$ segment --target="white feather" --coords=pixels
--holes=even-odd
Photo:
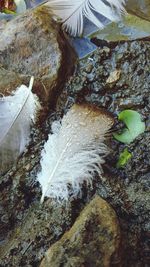
[[[42,195],[41,202],[43,202],[45,196],[54,198],[67,200],[69,196],[74,197],[80,192],[80,188],[84,181],[91,182],[94,174],[96,172],[100,175],[102,171],[101,165],[104,161],[104,155],[108,154],[108,149],[103,143],[105,134],[113,124],[113,119],[101,110],[88,105],[74,105],[68,113],[63,117],[61,126],[56,127],[56,122],[55,124],[56,133],[50,134],[42,152],[41,165],[41,172],[38,174],[37,179],[41,185],[42,189]]]
[[[22,84],[19,88],[17,88],[13,95],[7,96],[0,98],[0,174],[4,173],[11,167],[18,157],[24,150],[29,141],[30,131],[30,127],[32,122],[35,117],[35,113],[37,109],[37,98],[31,91],[33,82],[33,78],[31,78],[29,88]]]
[[[100,0],[49,0],[47,4],[52,10],[55,15],[56,15],[62,20],[64,29],[65,29],[73,36],[81,36],[83,32],[83,24],[84,16],[99,28],[103,28],[104,27],[103,23],[99,20],[95,14],[95,12],[96,12],[102,15],[111,21],[117,21],[121,16],[122,12],[125,12],[124,6],[125,2],[125,0],[104,0],[106,1]]]

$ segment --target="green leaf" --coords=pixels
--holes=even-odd
[[[114,133],[113,135],[115,139],[123,143],[128,144],[132,142],[136,137],[145,131],[145,123],[141,121],[141,115],[137,112],[133,110],[125,110],[121,112],[118,117],[119,120],[124,122],[127,127],[123,129],[122,133],[118,134],[119,133]]]
[[[117,168],[125,167],[124,166],[124,164],[125,166],[128,161],[132,156],[132,155],[128,150],[126,147],[121,154],[120,153],[119,159],[117,163]]]

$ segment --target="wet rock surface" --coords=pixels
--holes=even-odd
[[[48,118],[42,125],[41,129],[33,129],[31,136],[32,140],[28,149],[20,159],[16,167],[12,168],[6,175],[2,177],[0,184],[1,196],[1,207],[0,211],[1,223],[1,251],[0,249],[1,266],[39,266],[40,262],[48,248],[58,240],[73,224],[81,211],[94,195],[96,193],[108,202],[112,206],[116,213],[119,220],[121,231],[123,252],[121,258],[122,265],[117,266],[143,267],[147,267],[149,263],[148,241],[149,229],[149,194],[148,194],[150,174],[149,168],[150,164],[149,153],[150,155],[150,119],[149,115],[150,111],[150,76],[149,72],[150,64],[150,40],[139,40],[130,42],[110,43],[102,42],[96,38],[95,42],[101,47],[87,58],[78,63],[74,74],[63,90],[57,102],[56,110],[50,110]],[[36,175],[40,168],[40,152],[51,128],[51,122],[57,118],[59,119],[74,102],[86,102],[95,104],[107,108],[116,117],[119,112],[125,109],[130,108],[139,112],[146,123],[146,132],[139,136],[134,142],[127,146],[116,141],[110,136],[108,143],[111,149],[110,155],[106,158],[103,179],[95,177],[93,185],[93,189],[84,187],[82,197],[69,203],[57,203],[49,199],[41,206],[39,202],[41,193],[39,186],[35,181]],[[116,164],[120,153],[126,146],[132,154],[132,157],[123,169],[117,169]],[[120,129],[121,125],[116,121],[115,130]]]
[[[45,267],[52,266],[50,267],[68,266],[77,267],[75,266],[104,267],[108,267],[112,264],[113,266],[117,266],[120,260],[118,255],[120,242],[120,231],[116,215],[112,208],[101,198],[97,196],[86,206],[77,219],[75,223],[69,231],[65,233],[61,239],[52,246],[50,248],[47,252],[40,266],[41,267]],[[117,264],[114,263],[117,262]]]

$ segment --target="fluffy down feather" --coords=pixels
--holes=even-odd
[[[80,191],[84,181],[91,183],[94,173],[97,172],[100,176],[102,171],[101,165],[104,161],[104,156],[108,153],[108,149],[103,143],[105,135],[112,125],[113,121],[112,117],[102,110],[88,105],[79,105],[75,104],[63,118],[61,124],[56,122],[53,125],[52,129],[54,130],[53,134],[50,134],[42,152],[41,165],[41,171],[38,175],[37,178],[42,188],[42,195],[41,202],[43,202],[45,196],[58,199],[56,200],[68,200],[69,196],[76,197]]]

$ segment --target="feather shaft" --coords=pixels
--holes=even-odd
[[[45,195],[47,194],[48,188],[51,182],[52,178],[55,174],[55,172],[56,172],[58,167],[60,163],[63,158],[63,156],[65,153],[67,149],[67,144],[66,146],[61,153],[59,158],[58,159],[54,168],[49,178],[48,177],[47,189],[46,190],[42,192],[41,203],[42,204],[44,200]]]

